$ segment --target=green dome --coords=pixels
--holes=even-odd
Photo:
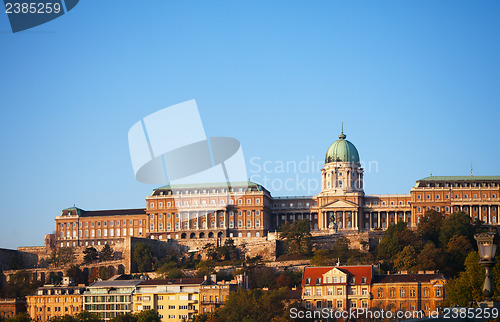
[[[331,144],[327,151],[325,159],[325,163],[338,162],[348,162],[359,163],[359,155],[357,150],[355,146],[349,141],[344,139],[347,137],[343,133],[339,136],[339,140],[338,140]]]

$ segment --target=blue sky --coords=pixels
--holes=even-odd
[[[6,14],[0,14],[0,105],[2,116],[0,131],[2,179],[0,185],[0,247],[13,248],[24,245],[43,245],[43,235],[56,229],[54,219],[63,208],[76,205],[86,210],[145,207],[145,198],[154,187],[135,181],[128,151],[127,132],[134,123],[157,110],[190,99],[196,99],[208,136],[229,136],[241,140],[250,176],[259,175],[256,164],[310,160],[321,161],[329,145],[337,139],[342,120],[347,138],[356,145],[362,160],[371,165],[365,175],[365,191],[370,194],[387,193],[408,193],[416,180],[429,175],[469,175],[471,161],[476,175],[499,175],[500,61],[500,2],[491,0],[477,1],[151,1],[84,0],[63,17],[29,30],[12,35]],[[276,170],[267,174],[269,180],[282,181],[287,178],[310,181],[319,180],[319,170],[311,169],[306,173]],[[319,192],[303,190],[299,185],[297,189],[269,189],[275,195],[305,195]]]

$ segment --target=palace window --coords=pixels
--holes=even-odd
[[[233,228],[234,227],[234,223],[233,220],[230,220],[229,223],[229,228]]]
[[[255,223],[256,228],[260,228],[260,220],[256,220],[256,225]]]
[[[250,228],[251,226],[251,220],[247,220],[247,225],[246,223],[247,228]]]
[[[382,298],[383,296],[383,289],[378,289],[378,290],[377,294],[378,298]]]
[[[242,222],[240,219],[238,222],[238,228],[242,228]]]

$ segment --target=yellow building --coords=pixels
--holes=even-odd
[[[404,273],[400,274],[378,275],[374,277],[372,288],[373,297],[372,304],[372,308],[394,311],[423,311],[424,315],[428,315],[430,311],[435,311],[440,305],[445,297],[445,285],[447,281],[442,274],[431,271],[427,271],[416,274],[408,274]]]
[[[135,291],[136,287],[142,280],[126,280],[126,276],[118,275],[106,281],[97,281],[87,287],[86,291],[84,293],[83,302],[85,310],[97,314],[102,320],[109,320],[117,316],[132,312],[132,296]]]
[[[305,267],[302,282],[302,299],[306,308],[313,310],[327,309],[332,310],[342,311],[351,309],[362,308],[368,309],[370,305],[370,295],[372,279],[374,274],[374,267],[370,266],[338,266],[334,267]]]
[[[133,312],[136,313],[145,310],[152,310],[157,311],[163,321],[180,321],[193,319],[195,315],[200,313],[200,289],[202,284],[208,281],[202,278],[184,278],[182,279],[174,279],[152,280],[145,281],[137,285],[133,298]]]
[[[67,315],[75,315],[79,313],[83,310],[83,297],[82,295],[85,290],[85,286],[69,286],[69,282],[67,285],[56,286],[52,285],[48,285],[38,288],[35,293],[27,297],[27,311],[31,318],[36,321],[47,321],[54,317]]]

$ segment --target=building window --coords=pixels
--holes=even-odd
[[[238,222],[238,228],[242,228],[242,222],[240,219]]]
[[[411,289],[410,292],[410,297],[415,297],[415,289]]]
[[[256,220],[256,225],[255,223],[256,228],[260,228],[260,220]]]
[[[154,231],[154,225],[152,222],[150,225],[150,230],[153,231]]]
[[[305,285],[310,285],[311,278],[310,280],[310,278],[306,278]]]
[[[403,288],[401,289],[400,290],[400,297],[403,298],[406,296],[406,293],[404,288]]]
[[[230,220],[229,223],[229,228],[233,228],[234,227],[234,223],[233,220]]]
[[[251,220],[247,220],[246,226],[248,227],[246,228],[250,228],[251,226]]]
[[[429,289],[428,288],[424,288],[423,293],[423,297],[429,297]]]
[[[383,289],[378,289],[377,294],[378,298],[383,298]]]

